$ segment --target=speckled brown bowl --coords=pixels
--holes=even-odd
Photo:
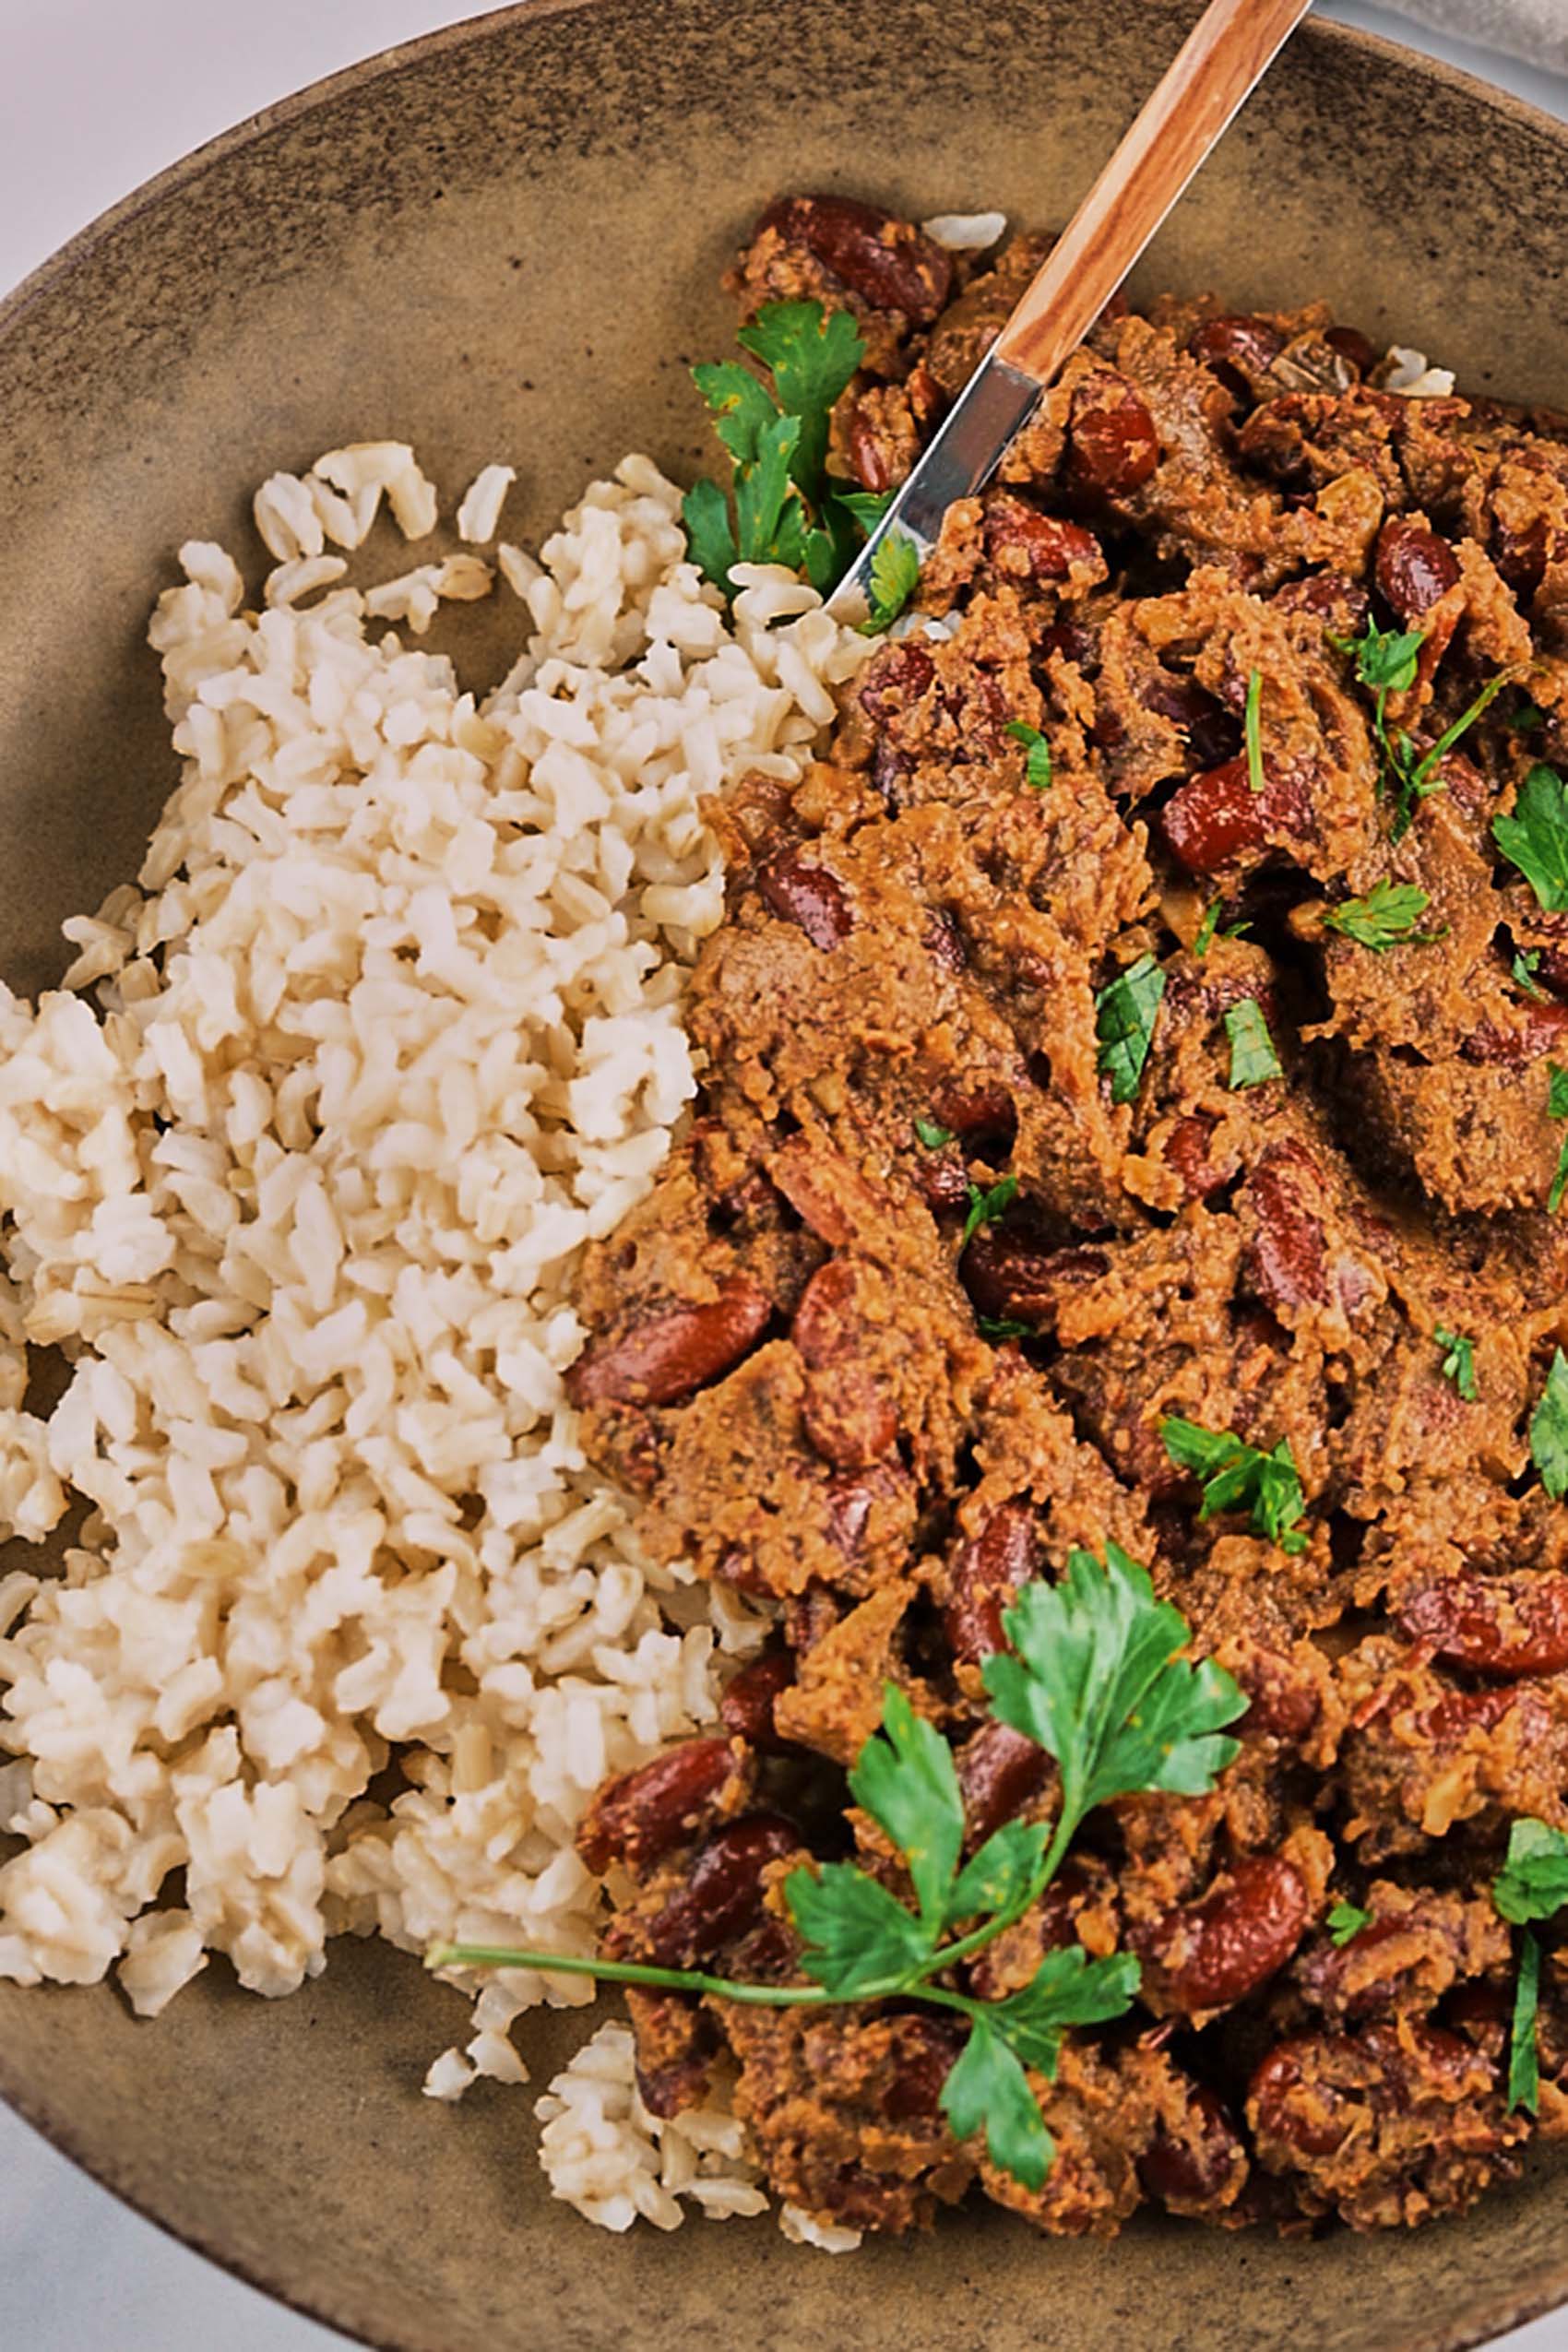
[[[362,66],[232,133],[103,219],[0,308],[0,973],[30,989],[62,969],[58,923],[132,870],[171,775],[143,617],[181,539],[213,533],[249,546],[244,496],[260,477],[349,437],[410,438],[451,495],[486,457],[515,458],[526,526],[547,527],[589,472],[637,446],[687,473],[707,455],[685,362],[730,348],[718,270],[764,198],[788,185],[847,188],[924,212],[999,205],[1036,223],[1062,220],[1175,46],[1188,10],[1150,0],[564,0],[496,14]],[[216,1966],[156,2025],[136,2024],[113,1990],[0,1992],[0,2089],[61,2146],[143,2211],[271,2291],[398,2352],[674,2352],[818,2346],[1224,2352],[1301,2343],[1325,2351],[1467,2345],[1568,2295],[1561,2181],[1543,2165],[1463,2223],[1410,2237],[1285,2243],[1146,2224],[1112,2245],[1043,2243],[991,2209],[839,2263],[790,2247],[766,2223],[607,2238],[543,2196],[528,2097],[482,2086],[457,2111],[418,2097],[422,2072],[460,2020],[457,1999],[387,1949],[340,1946],[322,1981],[279,2005],[243,1996]],[[1442,356],[1470,385],[1568,403],[1568,133],[1491,91],[1372,40],[1324,27],[1303,32],[1165,232],[1144,282],[1221,288],[1237,307],[1331,292],[1341,315]],[[520,2029],[538,2082],[585,2030],[573,2013]]]

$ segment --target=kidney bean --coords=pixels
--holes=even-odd
[[[1282,586],[1270,600],[1276,610],[1286,612],[1307,612],[1333,626],[1336,634],[1354,636],[1362,633],[1370,610],[1370,596],[1363,585],[1335,570],[1307,575]]]
[[[1245,1250],[1244,1265],[1251,1289],[1273,1310],[1284,1313],[1329,1300],[1324,1227],[1313,1206],[1323,1201],[1321,1173],[1311,1153],[1299,1143],[1287,1141],[1266,1147],[1243,1190],[1255,1216],[1256,1229]]]
[[[601,1874],[613,1860],[620,1860],[639,1876],[669,1851],[693,1835],[734,1769],[734,1758],[727,1738],[690,1740],[613,1781],[597,1793],[577,1832],[577,1848],[590,1870]]]
[[[1310,802],[1295,772],[1282,776],[1271,764],[1265,764],[1264,790],[1252,790],[1246,759],[1240,756],[1194,778],[1179,788],[1162,813],[1160,823],[1168,844],[1182,865],[1194,873],[1212,874],[1229,864],[1265,854],[1281,831],[1305,832],[1310,815]]]
[[[1491,1733],[1515,1706],[1538,1705],[1532,1693],[1517,1690],[1455,1691],[1448,1693],[1423,1711],[1417,1723],[1420,1734],[1436,1746],[1459,1746],[1474,1732]]]
[[[1237,721],[1218,699],[1189,678],[1162,670],[1138,685],[1139,698],[1146,707],[1170,720],[1186,737],[1194,766],[1206,770],[1229,760],[1240,749],[1242,732]]]
[[[787,1642],[799,1657],[805,1655],[829,1634],[841,1620],[840,1603],[828,1586],[813,1579],[799,1595],[787,1596],[784,1602],[784,1629]]]
[[[1554,1674],[1568,1668],[1568,1574],[1548,1572],[1515,1574],[1490,1580],[1471,1573],[1452,1576],[1408,1595],[1396,1615],[1400,1629],[1411,1638],[1431,1645],[1434,1653],[1474,1672],[1505,1678]]]
[[[960,928],[951,913],[942,909],[930,916],[923,936],[925,944],[933,961],[943,969],[951,973],[960,973],[967,969],[968,959]]]
[[[1189,354],[1212,365],[1232,386],[1238,384],[1244,397],[1253,389],[1253,380],[1262,378],[1285,345],[1285,336],[1266,321],[1252,315],[1228,315],[1206,321],[1195,330],[1186,345]]]
[[[1333,2084],[1308,2078],[1308,2060],[1336,2037],[1302,2037],[1280,2042],[1268,2053],[1253,2074],[1247,2100],[1259,2143],[1272,2139],[1302,2156],[1332,2156],[1343,2143],[1354,2122],[1353,2104]]]
[[[1395,517],[1384,523],[1378,539],[1374,561],[1374,581],[1380,595],[1407,629],[1434,606],[1460,576],[1458,563],[1449,546],[1429,529],[1404,517]]]
[[[1237,1680],[1250,1702],[1246,1715],[1241,1720],[1240,1728],[1289,1741],[1301,1740],[1317,1719],[1321,1706],[1320,1693],[1309,1675],[1294,1670],[1289,1660],[1270,1651],[1254,1649],[1235,1670]]]
[[[791,1823],[778,1814],[759,1813],[740,1817],[715,1832],[695,1853],[687,1883],[652,1920],[641,1922],[643,1948],[656,1966],[687,1966],[710,1955],[752,1926],[762,1912],[766,1868],[799,1850],[799,1834]]]
[[[902,312],[912,325],[929,325],[946,303],[952,277],[951,255],[913,226],[854,198],[822,195],[790,196],[774,201],[760,218],[756,230],[776,229],[788,243],[805,246],[827,270],[873,309]]]
[[[1527,602],[1539,588],[1549,557],[1549,538],[1545,517],[1537,516],[1521,531],[1494,517],[1491,532],[1491,550],[1494,563],[1508,585],[1521,600]]]
[[[1017,1112],[1011,1090],[1000,1083],[980,1084],[966,1088],[939,1087],[932,1097],[932,1114],[939,1123],[951,1129],[970,1147],[977,1147],[981,1141],[993,1145],[1003,1153],[1010,1148],[1017,1128]]]
[[[1149,1938],[1153,1952],[1163,1959],[1166,1988],[1172,2007],[1190,2014],[1229,2006],[1272,1977],[1294,1951],[1306,1926],[1310,1907],[1306,1888],[1292,1865],[1277,1855],[1240,1858],[1200,1901],[1165,1915]]]
[[[965,1162],[956,1150],[952,1147],[932,1151],[921,1146],[913,1163],[912,1171],[920,1194],[935,1214],[958,1210],[968,1203],[969,1179]]]
[[[932,656],[914,637],[897,641],[878,652],[861,674],[855,693],[862,709],[874,719],[886,717],[891,709],[906,707],[925,694],[936,672]]]
[[[769,1754],[790,1753],[792,1744],[780,1739],[774,1725],[774,1705],[780,1693],[794,1684],[797,1660],[788,1648],[767,1649],[741,1669],[727,1684],[720,1699],[719,1715],[730,1735],[742,1739],[760,1752]]]
[[[1246,2164],[1245,2153],[1240,2135],[1219,2097],[1205,2085],[1192,2088],[1182,2136],[1172,2136],[1162,2121],[1138,2163],[1139,2178],[1146,2192],[1176,2211],[1211,2205]]]
[[[1377,364],[1378,356],[1375,347],[1363,333],[1350,326],[1336,325],[1324,329],[1323,339],[1328,346],[1340,354],[1361,377],[1369,375]]]
[[[1222,1189],[1236,1170],[1215,1167],[1208,1159],[1208,1149],[1216,1123],[1206,1115],[1194,1113],[1178,1120],[1165,1142],[1162,1157],[1176,1170],[1191,1198],[1205,1199]]]
[[[1097,667],[1097,649],[1094,636],[1086,626],[1075,621],[1058,620],[1041,631],[1037,641],[1037,654],[1041,661],[1057,653],[1087,672]]]
[[[1096,578],[1104,578],[1106,568],[1098,540],[1085,528],[1044,513],[1011,493],[996,493],[988,504],[983,520],[986,556],[996,569],[1014,577],[1030,579],[1040,584],[1065,578],[1075,567],[1090,570]]]
[[[1111,496],[1126,496],[1148,481],[1159,464],[1160,449],[1153,420],[1146,404],[1123,378],[1108,371],[1098,372],[1080,383],[1073,396],[1069,424],[1069,470],[1080,486]]]
[[[895,2042],[892,2060],[896,2072],[882,2101],[882,2112],[888,2120],[896,2122],[937,2115],[947,2074],[963,2049],[964,2030],[921,2013],[892,2019]]]
[[[1039,1550],[1033,1514],[1025,1503],[1004,1503],[990,1516],[980,1536],[962,1548],[954,1565],[951,1596],[944,1610],[944,1627],[954,1657],[971,1664],[1007,1646],[1002,1614],[1023,1584],[1039,1574]]]
[[[842,943],[855,926],[853,916],[843,884],[828,868],[806,857],[792,848],[777,853],[756,868],[756,883],[761,897],[775,914],[800,926],[814,947],[826,951]]]
[[[565,1374],[566,1394],[578,1407],[603,1401],[660,1407],[676,1401],[728,1372],[758,1342],[773,1313],[772,1301],[750,1277],[738,1277],[726,1284],[716,1301],[660,1309],[620,1338],[595,1340]]]
[[[1104,1253],[1090,1247],[1072,1246],[1055,1250],[1044,1250],[1023,1234],[993,1223],[979,1228],[960,1260],[960,1277],[978,1313],[995,1318],[1045,1323],[1053,1317],[1063,1288],[1103,1277],[1111,1264]]]
[[[818,1454],[842,1470],[866,1469],[893,1449],[898,1431],[897,1412],[874,1374],[859,1360],[859,1327],[855,1311],[856,1274],[851,1261],[837,1257],[828,1260],[809,1280],[796,1313],[792,1334],[809,1373],[803,1416],[807,1435]]]
[[[1515,1024],[1506,1029],[1490,1021],[1482,1022],[1463,1042],[1460,1050],[1465,1060],[1478,1064],[1521,1067],[1550,1052],[1562,1052],[1568,1031],[1568,1005],[1558,1002],[1531,1002],[1520,1004]]]
[[[996,1718],[988,1719],[965,1743],[956,1761],[965,1809],[967,1837],[977,1847],[1006,1821],[1015,1818],[1044,1787],[1051,1761],[1038,1743]]]
[[[893,1504],[908,1494],[909,1480],[900,1467],[884,1461],[856,1475],[838,1475],[828,1483],[827,1537],[849,1561],[861,1556],[873,1507],[879,1502]],[[791,1633],[792,1645],[799,1649],[810,1645],[795,1640]]]

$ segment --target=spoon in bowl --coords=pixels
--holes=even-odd
[[[832,597],[829,609],[842,621],[860,621],[875,607],[873,564],[888,541],[908,540],[922,564],[934,550],[949,506],[980,493],[1061,370],[1312,4],[1310,0],[1210,0],[1210,5],[1139,113]]]

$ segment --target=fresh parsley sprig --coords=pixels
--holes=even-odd
[[[1504,1867],[1492,1883],[1493,1906],[1503,1919],[1520,1929],[1518,1968],[1510,2039],[1508,2105],[1536,2114],[1538,2103],[1538,2061],[1537,2040],[1540,1946],[1531,1926],[1552,1918],[1568,1902],[1568,1835],[1536,1818],[1525,1817],[1513,1822]]]
[[[991,2161],[1034,2191],[1043,2186],[1055,2153],[1029,2073],[1053,2079],[1066,2031],[1123,2015],[1139,1989],[1140,1965],[1129,1953],[1092,1958],[1075,1943],[1050,1952],[1022,1990],[992,2003],[957,1990],[951,1972],[1022,1918],[1046,1893],[1084,1817],[1099,1804],[1150,1789],[1203,1795],[1239,1752],[1224,1729],[1246,1710],[1243,1693],[1215,1663],[1182,1657],[1191,1631],[1177,1609],[1156,1598],[1147,1572],[1112,1543],[1104,1560],[1075,1550],[1061,1586],[1028,1584],[1003,1618],[1013,1653],[988,1657],[981,1670],[994,1716],[1036,1740],[1057,1763],[1060,1793],[1053,1823],[1007,1821],[964,1863],[965,1809],[951,1747],[895,1684],[885,1687],[882,1728],[863,1747],[849,1779],[851,1793],[905,1857],[914,1907],[852,1863],[796,1866],[783,1881],[783,1897],[802,1942],[802,1985],[757,1985],[696,1971],[486,1945],[437,1945],[426,1954],[428,1967],[501,1966],[574,1974],[766,2006],[810,2007],[914,1997],[963,2016],[969,2032],[940,2093],[943,2109],[960,2140],[984,2131]]]
[[[966,1247],[980,1226],[1000,1218],[1016,1195],[1018,1189],[1018,1179],[1009,1175],[989,1189],[980,1188],[970,1180],[968,1186],[968,1209],[960,1242],[960,1250]]]
[[[1513,957],[1511,968],[1513,978],[1530,998],[1537,1002],[1547,1002],[1547,992],[1534,977],[1540,964],[1540,951],[1537,949],[1524,949],[1516,952]]]
[[[1229,1086],[1232,1090],[1240,1090],[1276,1079],[1284,1074],[1264,1012],[1254,998],[1245,998],[1225,1011],[1224,1023],[1230,1047]]]
[[[1372,1914],[1344,1900],[1339,1900],[1330,1911],[1325,1923],[1332,1942],[1336,1949],[1344,1949],[1361,1930],[1370,1923]]]
[[[1440,1324],[1434,1329],[1432,1336],[1434,1343],[1444,1351],[1440,1369],[1442,1376],[1452,1382],[1463,1401],[1475,1401],[1477,1390],[1474,1362],[1474,1344],[1469,1337]]]
[[[1282,1439],[1269,1454],[1245,1443],[1231,1431],[1214,1431],[1193,1420],[1172,1416],[1161,1420],[1159,1436],[1171,1461],[1194,1474],[1202,1490],[1201,1521],[1230,1509],[1249,1508],[1253,1530],[1275,1542],[1288,1554],[1298,1554],[1306,1549],[1309,1537],[1300,1524],[1304,1511],[1304,1492],[1288,1440]]]
[[[1415,885],[1395,883],[1384,878],[1364,897],[1348,898],[1326,911],[1323,918],[1324,927],[1379,955],[1397,944],[1431,944],[1440,933],[1417,932],[1416,923],[1430,903],[1429,894]]]
[[[1098,992],[1095,1002],[1099,1071],[1110,1079],[1111,1103],[1123,1104],[1136,1097],[1168,977],[1151,955],[1146,954]]]
[[[868,619],[859,624],[861,635],[873,635],[885,632],[908,606],[919,585],[921,564],[918,545],[908,533],[894,528],[880,540],[872,554]]]
[[[1555,768],[1538,762],[1529,771],[1516,792],[1514,813],[1494,818],[1491,834],[1501,853],[1524,874],[1544,911],[1568,911],[1568,789]]]
[[[729,494],[716,481],[698,481],[682,503],[690,552],[704,575],[729,597],[734,593],[731,569],[737,563],[780,563],[804,573],[825,593],[847,568],[863,534],[874,528],[888,502],[837,482],[826,471],[829,413],[863,357],[864,345],[848,312],[826,314],[817,302],[787,302],[765,305],[737,339],[771,373],[772,393],[739,361],[706,363],[692,370],[719,439],[733,461]]]
[[[1530,1453],[1546,1492],[1554,1500],[1561,1500],[1568,1489],[1568,1361],[1561,1348],[1555,1348],[1545,1385],[1529,1424]]]
[[[1042,731],[1025,721],[1016,720],[1008,722],[1004,732],[1026,748],[1025,778],[1028,788],[1041,793],[1049,790],[1053,777],[1050,744]]]
[[[1375,694],[1373,731],[1380,759],[1380,786],[1392,796],[1395,806],[1390,837],[1396,842],[1408,829],[1420,801],[1442,788],[1441,762],[1476,723],[1513,676],[1505,670],[1488,682],[1459,718],[1423,754],[1405,730],[1389,731],[1385,712],[1389,693],[1407,693],[1416,681],[1425,632],[1383,632],[1370,617],[1360,637],[1330,636],[1329,642],[1355,660],[1357,680]]]

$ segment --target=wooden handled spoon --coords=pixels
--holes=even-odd
[[[911,541],[921,562],[934,550],[948,506],[980,491],[1046,391],[1311,5],[1311,0],[1210,0],[1210,5],[1126,134],[830,601],[837,616],[856,621],[877,608],[873,568],[879,551],[891,538]]]

